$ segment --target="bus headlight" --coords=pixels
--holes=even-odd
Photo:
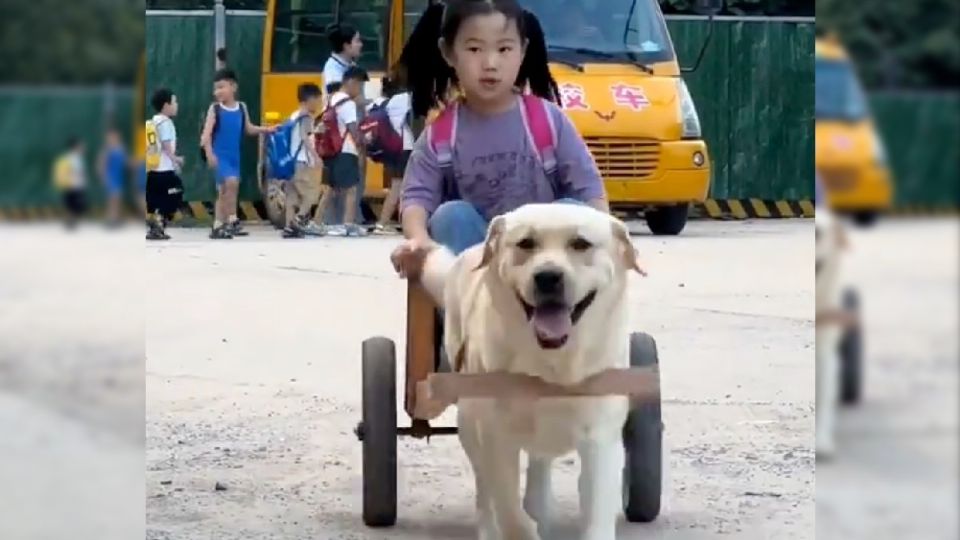
[[[682,139],[698,139],[702,138],[701,126],[695,104],[683,79],[679,77],[678,82],[679,108],[679,116],[682,127]]]

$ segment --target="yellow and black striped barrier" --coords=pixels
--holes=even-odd
[[[814,203],[810,200],[768,200],[752,198],[748,199],[709,199],[704,202],[694,205],[694,212],[701,217],[716,219],[769,219],[792,218],[810,218],[814,216]]]
[[[809,200],[718,199],[709,199],[691,206],[691,218],[729,220],[803,218],[813,218],[815,205]],[[0,208],[0,222],[23,222],[53,220],[61,218],[65,215],[62,208],[54,206],[37,207]],[[954,216],[960,214],[960,204],[948,205],[907,205],[884,211],[883,215],[911,217]],[[214,203],[210,201],[192,201],[184,204],[174,220],[188,218],[201,222],[212,221],[214,213]],[[270,221],[263,201],[241,201],[238,210],[238,218],[248,222],[264,222]],[[614,203],[614,213],[622,218],[639,217],[640,211],[619,210]],[[374,199],[369,201],[370,209],[378,215],[383,200]],[[103,214],[103,209],[95,209],[89,214],[96,216]]]

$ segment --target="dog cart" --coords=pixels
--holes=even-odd
[[[405,358],[404,408],[410,420],[409,426],[399,426],[397,417],[396,384],[397,353],[395,343],[386,337],[372,337],[362,343],[362,420],[354,430],[363,447],[363,520],[368,527],[392,527],[397,517],[397,438],[406,436],[422,439],[437,435],[455,435],[457,427],[433,426],[418,407],[418,397],[424,401],[424,384],[434,378],[434,374],[449,372],[450,368],[442,352],[442,320],[430,296],[418,285],[411,282],[408,288],[407,313],[407,344]],[[661,404],[658,398],[633,404],[622,433],[626,454],[623,488],[623,504],[627,520],[633,522],[651,522],[660,512],[662,484],[662,430]],[[658,358],[655,340],[647,334],[635,333],[630,336],[630,361],[633,368],[650,368],[659,389]]]

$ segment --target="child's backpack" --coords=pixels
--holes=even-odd
[[[376,163],[395,163],[399,161],[403,152],[403,136],[395,128],[389,116],[387,109],[391,98],[371,107],[360,128],[361,132],[370,135],[366,148],[368,157]]]
[[[546,101],[536,95],[521,95],[522,105],[521,111],[526,134],[536,150],[537,156],[553,188],[555,197],[560,195],[561,190],[556,157],[556,147],[557,135],[550,116]],[[453,169],[454,147],[456,136],[459,102],[454,102],[443,110],[428,128],[428,141],[437,158],[443,178],[443,201],[460,199],[459,189]]]
[[[320,116],[320,120],[315,127],[315,142],[317,153],[322,159],[329,159],[334,157],[341,153],[344,141],[344,137],[340,132],[337,114],[338,108],[352,99],[348,97],[346,97],[335,104],[332,103],[328,105]]]
[[[309,116],[301,115],[282,123],[273,134],[268,135],[266,143],[267,171],[267,178],[281,180],[289,180],[293,178],[296,168],[297,156],[303,148],[303,139],[295,150],[291,148],[294,130],[299,129],[300,123]]]
[[[220,115],[222,106],[219,102],[215,102],[211,105],[214,107],[215,120],[213,128],[211,132],[211,145],[213,137],[216,135],[219,125]],[[250,117],[245,103],[239,100],[239,104],[243,112],[244,125]],[[199,147],[199,155],[201,162],[206,163],[207,159],[206,153],[201,144]],[[203,128],[206,120],[205,114],[201,122],[200,131],[198,137],[202,137]]]
[[[145,153],[145,168],[148,172],[157,170],[160,166],[161,161],[162,149],[157,128],[157,123],[152,119],[145,121],[145,136],[146,140]]]

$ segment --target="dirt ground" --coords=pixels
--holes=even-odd
[[[138,228],[117,235],[91,229],[78,239],[53,227],[0,229],[5,256],[0,257],[0,508],[0,539],[127,540],[144,536],[143,496],[146,492],[146,538],[155,540],[312,539],[473,539],[472,478],[456,438],[400,441],[400,518],[394,530],[367,531],[360,520],[360,446],[351,433],[360,413],[360,341],[371,335],[389,335],[402,349],[404,288],[385,262],[393,239],[279,241],[272,230],[258,229],[251,238],[212,244],[201,231],[175,230],[175,241],[145,248]],[[887,221],[873,231],[854,233],[849,275],[862,293],[867,334],[867,380],[864,404],[842,413],[837,461],[815,465],[813,455],[813,241],[810,221],[694,222],[681,238],[635,237],[651,273],[631,294],[636,328],[654,334],[661,350],[669,459],[668,506],[656,524],[621,526],[621,539],[793,539],[820,538],[888,540],[956,538],[957,485],[957,222]],[[575,539],[575,462],[564,462],[556,488],[563,516],[554,540]],[[146,464],[144,460],[144,405],[146,409]]]
[[[405,287],[390,269],[387,256],[396,239],[324,239],[282,243],[272,230],[256,230],[250,238],[212,244],[200,231],[175,231],[172,243],[148,246],[149,281],[162,284],[164,293],[148,299],[148,313],[158,314],[147,328],[147,518],[149,539],[380,539],[473,539],[472,477],[457,438],[400,441],[400,520],[393,530],[367,531],[360,520],[360,445],[351,433],[360,416],[360,343],[376,334],[392,337],[403,351]],[[669,507],[654,525],[622,525],[620,538],[709,539],[721,534],[743,538],[811,538],[814,521],[813,390],[813,234],[810,220],[758,223],[695,222],[680,238],[634,237],[651,275],[637,280],[630,298],[636,329],[650,332],[659,342],[663,375],[666,436],[670,448]],[[555,486],[563,516],[556,538],[574,538],[577,465],[572,457],[563,464]]]

